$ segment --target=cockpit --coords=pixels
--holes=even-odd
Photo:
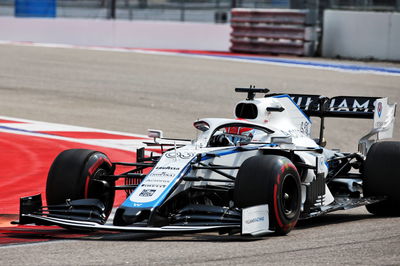
[[[206,147],[215,147],[238,146],[242,146],[247,145],[253,143],[258,143],[267,141],[268,135],[273,132],[267,128],[249,123],[231,120],[227,123],[222,123],[212,128],[210,126],[206,121],[196,121],[194,125],[198,130],[210,133]]]

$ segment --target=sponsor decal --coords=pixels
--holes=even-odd
[[[344,98],[344,99],[339,98],[337,99],[333,98],[330,103],[330,111],[342,111],[363,112],[368,112],[370,104],[370,100],[363,101],[362,99],[354,99],[350,98],[348,99]]]
[[[383,108],[383,106],[382,102],[378,102],[377,110],[378,112],[378,116],[381,117]]]
[[[269,232],[269,214],[268,205],[262,205],[254,206],[242,209],[242,229],[241,227],[242,234],[261,235]]]
[[[265,220],[265,217],[255,217],[257,218],[253,218],[245,221],[246,224],[249,224],[257,222],[261,222]]]
[[[158,172],[160,173],[155,172],[150,175],[153,177],[158,177],[156,176],[163,177],[172,177],[176,175],[174,173],[170,173],[165,171],[162,172]],[[156,179],[151,179],[154,180]],[[164,181],[159,181],[162,182]]]
[[[139,194],[139,197],[151,197],[154,193],[156,190],[154,189],[151,190],[145,189]]]
[[[328,102],[329,106],[328,111],[334,111],[357,112],[371,112],[374,108],[374,103],[377,98],[371,97],[355,97],[349,96],[347,97],[340,96],[331,98]],[[300,108],[306,111],[309,110],[317,111],[320,109],[319,102],[319,96],[315,95],[305,96],[293,95],[291,98]]]
[[[308,136],[309,135],[311,134],[310,129],[311,128],[310,125],[312,125],[308,122],[301,122],[300,128],[300,132]]]
[[[184,158],[186,159],[175,160],[171,160],[166,156],[162,156],[161,160],[145,178],[141,184],[137,187],[127,200],[123,204],[136,207],[136,204],[141,204],[141,207],[153,207],[158,205],[165,197],[173,186],[174,183],[178,180],[182,173],[186,168],[188,164],[195,154],[188,152],[180,152],[180,158]],[[171,151],[169,152],[170,157],[175,157],[175,151]]]
[[[151,184],[144,184],[140,187],[146,188],[144,187],[151,188],[164,188],[168,185]]]
[[[376,99],[376,103],[374,115],[374,129],[381,129],[378,133],[378,139],[382,139],[391,138],[393,137],[394,121],[396,108],[396,104],[388,104],[388,99],[386,98],[382,98],[377,100]]]
[[[194,153],[183,151],[171,151],[167,153],[166,152],[165,157],[169,158],[173,158],[177,157],[182,159],[186,159],[191,158],[194,156]]]
[[[178,167],[164,166],[157,166],[156,169],[159,170],[180,170],[180,168]]]

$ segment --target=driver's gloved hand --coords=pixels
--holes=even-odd
[[[223,146],[233,146],[233,144],[227,136],[223,134],[214,136],[213,137],[210,142],[210,146],[214,147]]]

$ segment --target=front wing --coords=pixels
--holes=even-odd
[[[97,230],[120,231],[143,232],[174,233],[191,233],[198,232],[217,231],[227,229],[240,229],[241,225],[239,224],[228,224],[208,226],[195,226],[191,225],[177,226],[172,226],[172,225],[160,227],[134,226],[118,226],[107,224],[102,225],[97,223],[92,222],[80,221],[50,217],[43,216],[31,214],[24,214],[22,215],[24,218],[28,218],[39,224],[41,223],[46,224],[56,225],[73,229]]]

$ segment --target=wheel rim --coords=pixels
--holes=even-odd
[[[287,175],[284,179],[282,184],[281,191],[281,196],[280,198],[282,210],[287,219],[291,219],[295,217],[297,213],[299,205],[299,199],[298,201],[299,193],[296,181],[294,176],[290,175]]]

